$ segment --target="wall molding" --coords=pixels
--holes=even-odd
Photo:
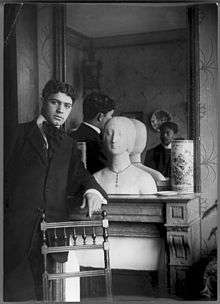
[[[89,48],[91,43],[91,39],[88,37],[84,35],[79,32],[76,31],[69,27],[66,27],[66,38],[67,44],[71,46],[84,51],[85,50]]]
[[[160,31],[154,32],[135,34],[123,35],[119,35],[110,37],[94,38],[93,41],[93,46],[96,48],[103,48],[122,47],[133,46],[151,44],[159,43],[163,43],[180,40],[181,41],[186,40],[187,36],[187,30],[185,29],[178,29],[176,30]]]
[[[187,38],[187,29],[183,28],[183,29],[170,30],[136,34],[120,35],[112,36],[108,37],[94,38],[89,37],[78,32],[72,29],[73,28],[66,27],[66,31],[67,43],[72,46],[84,50],[90,48],[91,44],[95,49],[102,48],[124,47],[131,46],[144,45],[148,44],[165,43],[175,41],[185,41]]]

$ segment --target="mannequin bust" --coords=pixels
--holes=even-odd
[[[148,173],[153,177],[155,181],[157,186],[160,188],[164,188],[168,187],[169,181],[170,180],[163,176],[160,172],[149,167],[145,166],[141,163],[141,154],[144,150],[146,145],[147,139],[147,130],[145,124],[140,121],[135,119],[131,119],[131,120],[135,127],[136,131],[135,143],[133,147],[132,151],[130,154],[130,159],[132,164]]]
[[[105,168],[95,173],[94,176],[97,181],[108,194],[154,194],[158,191],[154,180],[150,174],[140,169],[131,163],[129,155],[133,149],[135,143],[136,131],[134,125],[131,120],[125,117],[118,116],[110,119],[105,126],[103,136],[104,143],[108,157],[108,166]]]

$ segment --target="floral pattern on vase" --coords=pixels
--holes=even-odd
[[[171,155],[171,183],[172,189],[176,191],[190,193],[194,192],[194,156],[193,141],[191,140],[176,140],[172,142]]]

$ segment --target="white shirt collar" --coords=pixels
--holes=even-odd
[[[46,121],[46,119],[41,113],[38,117],[36,122],[39,128],[41,128],[44,121]]]
[[[165,149],[171,149],[171,143],[167,146],[162,144]]]
[[[45,144],[45,145],[48,150],[49,145],[48,147],[48,142],[42,127],[44,121],[46,121],[46,119],[41,113],[38,117],[36,122],[39,129],[43,137]]]
[[[85,122],[83,122],[84,124],[92,128],[93,129],[99,134],[101,133],[101,130],[97,127],[89,123]]]
[[[42,125],[44,121],[48,121],[47,120],[41,113],[38,117],[36,122],[39,128],[42,129]],[[61,126],[57,127],[60,128],[60,127]]]

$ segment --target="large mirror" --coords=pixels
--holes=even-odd
[[[197,134],[195,117],[196,113],[196,86],[191,85],[195,78],[192,67],[196,60],[191,51],[194,47],[191,38],[193,34],[191,20],[195,20],[195,13],[187,6],[167,5],[163,6],[144,4],[94,4],[77,3],[66,5],[65,49],[66,59],[65,72],[67,81],[74,84],[77,88],[79,97],[67,125],[68,129],[76,129],[83,119],[82,108],[83,96],[94,90],[98,90],[112,97],[117,103],[115,114],[136,118],[144,122],[147,128],[147,144],[141,158],[144,158],[146,151],[160,143],[160,137],[157,128],[157,121],[161,119],[170,119],[179,125],[178,138],[195,139],[195,150],[197,150]],[[195,178],[195,189],[199,190],[199,181]],[[199,174],[195,170],[195,177]],[[198,161],[196,156],[194,161]]]
[[[117,105],[116,114],[130,115],[140,119],[148,126],[148,149],[158,143],[159,133],[151,126],[151,118],[153,113],[159,109],[169,113],[172,118],[179,126],[181,137],[188,138],[189,134],[188,125],[188,64],[189,60],[188,45],[188,31],[187,8],[183,6],[166,6],[158,7],[141,4],[104,4],[67,4],[66,9],[66,79],[78,87],[79,98],[70,120],[70,127],[74,129],[82,120],[82,96],[92,90],[100,90],[115,99]]]

